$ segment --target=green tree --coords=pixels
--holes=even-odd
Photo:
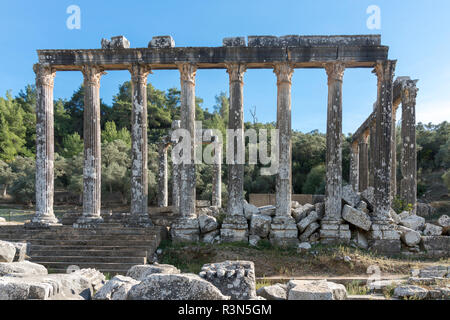
[[[77,132],[68,135],[63,138],[63,148],[61,152],[62,156],[67,157],[65,158],[70,158],[83,152],[84,146],[83,142],[80,136]]]
[[[326,170],[325,166],[322,164],[319,165],[314,167],[307,176],[303,188],[303,193],[306,194],[324,194],[325,192],[325,187],[326,179],[325,181]]]

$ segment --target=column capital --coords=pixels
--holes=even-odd
[[[410,104],[415,102],[416,97],[419,90],[415,84],[419,81],[417,80],[409,80],[404,83],[402,90],[402,103],[405,104]]]
[[[33,64],[33,69],[36,75],[36,86],[40,86],[44,85],[53,88],[54,84],[54,78],[56,74],[56,71],[50,66],[39,64]]]
[[[100,86],[100,80],[101,76],[106,74],[106,72],[104,72],[104,68],[99,66],[93,65],[83,65],[81,70],[83,74],[84,78],[84,83],[90,85],[96,86]]]
[[[142,83],[146,84],[148,74],[152,73],[151,68],[149,65],[142,64],[138,63],[134,63],[129,66],[129,71],[131,75],[131,79],[133,83]]]
[[[236,81],[244,83],[243,82],[244,74],[247,69],[246,65],[241,63],[225,63],[226,69],[227,67],[227,72],[229,75],[230,83]]]
[[[390,80],[388,81],[392,82],[394,77],[396,64],[397,60],[386,60],[384,61],[377,61],[377,62],[374,68],[373,72],[377,77],[379,82],[381,81],[385,81]]]
[[[176,64],[180,72],[180,79],[182,83],[184,81],[192,83],[194,86],[195,84],[195,79],[197,68],[196,64],[185,62],[176,62]]]
[[[334,81],[342,81],[343,79],[345,68],[345,63],[341,62],[331,62],[329,63],[325,63],[324,66],[325,69],[328,77],[328,84],[329,84]]]
[[[353,141],[351,147],[353,153],[358,153],[359,151],[359,147],[358,140],[360,139],[357,139]]]
[[[290,63],[286,62],[282,62],[278,63],[275,63],[273,72],[276,74],[277,78],[277,85],[278,85],[284,82],[291,84],[292,77],[294,70],[294,69]]]

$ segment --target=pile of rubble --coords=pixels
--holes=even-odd
[[[405,255],[415,255],[422,254],[430,256],[448,256],[450,249],[450,218],[446,215],[441,216],[436,224],[427,223],[423,217],[407,211],[398,214],[391,208],[390,217],[384,224],[379,224],[374,212],[374,191],[371,187],[360,193],[354,192],[351,186],[347,185],[343,188],[342,207],[342,221],[338,223],[324,220],[325,212],[325,202],[301,205],[294,200],[291,204],[291,212],[292,226],[284,230],[274,229],[277,225],[276,207],[271,205],[261,207],[257,207],[244,201],[244,217],[238,217],[241,231],[239,238],[255,246],[263,239],[271,241],[276,237],[278,232],[289,233],[289,237],[294,239],[299,251],[309,250],[314,243],[346,243],[364,249],[372,249],[385,253],[401,253]],[[222,223],[220,217],[226,215],[221,208],[213,207],[201,208],[198,218],[200,233],[200,241],[209,243],[224,242],[233,240],[227,233],[230,222],[234,227],[234,236],[236,236],[236,221],[231,221],[228,216]]]

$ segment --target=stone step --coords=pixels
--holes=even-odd
[[[153,246],[160,242],[153,240],[101,240],[103,239],[95,240],[71,240],[37,239],[32,239],[27,241],[33,245],[44,245],[57,246],[61,245],[68,246],[88,246],[92,247],[105,246],[127,246],[131,247],[140,246]],[[19,242],[23,239],[12,239],[9,241],[15,242]]]
[[[147,256],[147,250],[143,250],[139,249],[131,248],[116,250],[117,249],[107,250],[85,249],[67,250],[62,250],[58,247],[52,250],[45,249],[41,249],[37,250],[33,248],[30,249],[30,256],[34,257],[37,256],[58,256],[62,257],[67,256],[87,256],[91,257],[102,256],[116,256],[139,257],[143,257]]]
[[[100,235],[96,234],[88,235],[79,235],[81,234],[73,235],[56,235],[44,234],[42,235],[35,235],[31,237],[11,237],[10,239],[14,238],[19,239],[28,240],[32,241],[33,240],[50,240],[54,239],[63,240],[118,240],[122,241],[133,240],[147,240],[152,241],[158,237],[152,234],[148,235]],[[1,236],[0,239],[4,239]]]
[[[101,272],[106,275],[107,274],[111,275],[110,276],[110,278],[114,277],[116,275],[126,275],[128,271],[128,269],[97,269]],[[51,268],[51,273],[57,273],[61,274],[67,273],[67,268]]]
[[[153,229],[155,228],[145,228],[135,229],[120,227],[114,227],[109,228],[83,229],[72,229],[74,228],[66,229],[44,230],[37,230],[15,229],[7,230],[0,228],[0,236],[4,236],[16,234],[21,234],[30,236],[39,235],[62,235],[87,234],[110,235],[125,235],[129,234],[131,235],[136,234],[134,235],[156,234],[161,233],[161,228]]]
[[[94,268],[102,272],[107,272],[104,270],[120,270],[126,272],[133,266],[137,263],[109,263],[87,262],[81,262],[76,264],[80,269],[87,268]],[[74,263],[68,262],[49,262],[43,261],[39,263],[45,266],[52,273],[54,273],[54,270],[64,270],[63,273],[65,273],[68,267],[74,265]]]
[[[77,265],[79,263],[119,263],[142,264],[146,264],[146,257],[139,257],[117,256],[94,256],[96,257],[88,256],[36,256],[32,255],[30,261],[37,263],[68,263]]]
[[[149,246],[135,246],[131,247],[127,246],[87,246],[55,245],[57,246],[49,245],[42,245],[30,244],[30,251],[53,251],[57,250],[64,251],[68,250],[71,251],[81,251],[79,250],[91,251],[95,250],[108,252],[115,251],[119,252],[132,250],[147,251]]]

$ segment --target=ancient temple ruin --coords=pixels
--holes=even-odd
[[[279,168],[276,178],[276,205],[274,216],[270,222],[270,241],[282,245],[298,243],[299,234],[297,222],[292,216],[291,115],[291,79],[294,71],[300,72],[302,68],[324,68],[328,78],[328,91],[326,177],[326,192],[323,216],[320,222],[320,239],[324,242],[347,242],[350,238],[349,226],[342,216],[343,195],[342,159],[342,87],[346,68],[372,68],[378,80],[377,97],[373,112],[353,136],[351,160],[351,184],[355,193],[373,189],[372,203],[374,215],[370,229],[372,245],[377,248],[391,247],[393,241],[400,242],[390,223],[392,196],[396,193],[395,165],[395,110],[402,103],[402,148],[400,193],[409,203],[416,204],[415,102],[417,81],[402,77],[393,82],[396,60],[389,59],[387,46],[382,45],[380,35],[318,36],[293,36],[257,36],[226,38],[220,47],[176,47],[170,36],[154,37],[147,48],[130,48],[127,40],[121,36],[102,42],[102,49],[50,50],[38,50],[39,62],[35,65],[37,93],[36,214],[29,227],[50,226],[58,223],[53,212],[54,149],[53,136],[53,83],[56,72],[65,71],[83,72],[85,90],[84,137],[83,212],[73,226],[80,228],[91,228],[101,223],[100,206],[101,201],[100,96],[100,81],[106,70],[129,70],[132,84],[132,151],[131,208],[125,224],[131,227],[152,225],[148,214],[147,165],[147,104],[146,89],[147,79],[153,70],[179,69],[181,86],[181,120],[173,123],[173,129],[182,128],[195,135],[195,78],[197,69],[224,69],[229,75],[230,108],[229,117],[229,129],[237,130],[236,144],[244,149],[244,111],[243,100],[245,71],[252,69],[272,69],[277,79],[277,128],[279,132]],[[199,223],[196,211],[195,186],[195,138],[191,144],[191,163],[173,166],[172,208],[179,216],[170,228],[173,240],[197,242],[200,238]],[[222,241],[248,241],[249,225],[244,213],[244,164],[228,164],[228,202],[220,234]],[[168,136],[162,139],[158,148],[160,167],[158,174],[159,182],[158,207],[169,206],[168,171],[167,161],[169,145],[177,143]],[[212,206],[221,207],[221,167],[219,163],[214,169]]]

